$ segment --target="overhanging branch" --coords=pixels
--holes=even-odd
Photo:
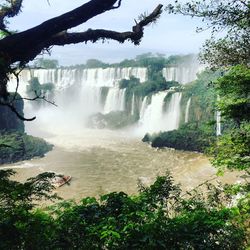
[[[127,40],[131,40],[135,45],[139,44],[143,35],[144,27],[153,22],[158,18],[161,13],[163,5],[158,5],[155,9],[150,15],[146,16],[132,28],[132,31],[122,32],[118,32],[110,30],[98,29],[95,30],[89,29],[87,31],[78,33],[74,33],[62,32],[54,36],[44,44],[44,47],[49,47],[55,45],[63,45],[67,44],[85,42],[85,43],[90,42],[95,42],[101,39],[110,39],[115,40],[123,44]]]
[[[55,35],[61,32],[72,28],[84,23],[90,19],[98,15],[110,10],[114,8],[114,4],[118,2],[118,7],[121,3],[120,0],[92,0],[75,9],[57,17],[48,20],[39,25],[25,31],[14,34],[4,38],[5,39],[0,40],[0,54],[7,54],[6,57],[8,56],[9,63],[13,63],[19,61],[28,61],[34,58],[25,58],[25,54],[30,50],[36,51],[34,48],[38,47],[38,45],[43,43],[50,38]],[[39,49],[36,53],[36,55],[40,53]]]
[[[158,5],[157,7],[150,15],[146,16],[138,23],[133,27],[132,31],[124,32],[118,32],[106,30],[90,30],[80,33],[71,33],[65,32],[69,29],[85,22],[95,16],[114,8],[118,8],[121,4],[122,0],[92,0],[76,9],[66,13],[58,17],[49,20],[31,29],[15,34],[9,36],[1,40],[0,41],[0,53],[8,60],[9,64],[16,62],[25,63],[33,59],[45,49],[55,45],[63,45],[71,43],[87,42],[88,41],[94,42],[100,39],[112,39],[122,43],[126,40],[131,40],[135,45],[139,44],[143,34],[143,30],[146,25],[153,22],[158,18],[162,11],[162,5]]]

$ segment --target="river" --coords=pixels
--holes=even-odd
[[[1,168],[14,168],[17,172],[15,179],[23,181],[27,178],[46,171],[52,171],[73,176],[70,185],[65,185],[55,191],[62,197],[66,199],[79,199],[86,196],[98,196],[105,193],[116,191],[123,191],[130,194],[136,193],[138,180],[139,179],[148,185],[153,182],[157,175],[163,175],[169,170],[177,183],[181,183],[184,190],[190,190],[206,180],[214,178],[216,171],[211,165],[206,157],[200,153],[179,151],[170,149],[163,149],[159,150],[152,148],[145,143],[141,142],[139,138],[128,136],[129,132],[117,132],[105,130],[72,129],[66,133],[63,129],[54,133],[52,127],[49,133],[40,133],[46,140],[55,145],[54,149],[44,157],[2,166]],[[222,178],[224,182],[232,182],[236,180],[236,175],[233,173],[228,173]]]

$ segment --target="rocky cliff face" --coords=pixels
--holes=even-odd
[[[9,107],[0,105],[0,130],[15,131],[25,132],[24,131],[24,122],[17,117],[16,114],[11,111]],[[16,109],[19,113],[20,115],[24,115],[23,114],[24,103],[23,100],[17,100],[19,101],[15,101],[14,105]],[[10,101],[12,97],[13,99],[13,95],[12,93],[9,97],[9,99]],[[18,99],[21,97],[18,94],[16,98]]]

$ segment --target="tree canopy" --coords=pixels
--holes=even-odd
[[[231,66],[239,64],[249,64],[250,60],[250,0],[215,0],[189,1],[185,3],[181,3],[177,0],[175,5],[169,4],[166,9],[170,13],[181,14],[193,17],[194,18],[200,18],[205,23],[204,27],[197,27],[198,32],[208,29],[212,29],[211,38],[205,42],[201,55],[201,60],[213,67],[218,67]],[[220,38],[216,38],[216,37],[220,31]]]

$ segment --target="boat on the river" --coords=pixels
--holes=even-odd
[[[55,177],[54,177],[51,182],[54,187],[57,188],[58,188],[64,185],[65,184],[70,182],[72,177],[70,175],[56,174],[55,173]]]

